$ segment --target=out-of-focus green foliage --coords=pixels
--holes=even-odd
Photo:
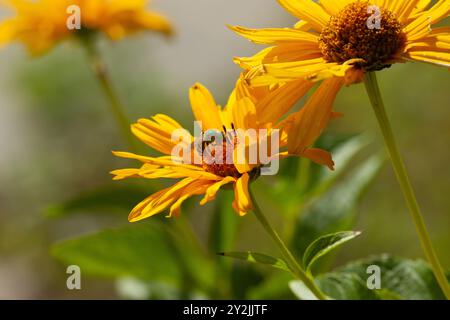
[[[127,212],[143,199],[155,191],[155,188],[147,184],[147,185],[125,182],[121,184],[116,183],[110,184],[91,190],[85,192],[60,204],[49,207],[46,211],[47,216],[50,218],[58,218],[65,217],[82,212],[90,212],[94,213],[99,212],[117,212],[122,213]]]
[[[441,300],[445,298],[435,279],[431,269],[423,260],[410,260],[386,255],[382,255],[358,261],[352,262],[332,272],[323,274],[316,278],[318,285],[331,299],[348,300],[396,300],[400,299],[417,300],[430,300],[437,299]],[[291,281],[289,286],[298,299],[307,299],[311,297],[309,290],[299,281]],[[380,284],[381,288],[374,288],[370,289],[367,283],[372,273],[368,271],[369,266],[375,266],[380,268]]]
[[[358,209],[357,207],[363,193],[376,176],[380,169],[384,161],[384,156],[380,155],[374,155],[349,173],[348,177],[334,186],[329,191],[305,208],[298,218],[292,241],[292,245],[297,254],[302,255],[311,241],[325,234],[352,229]]]
[[[101,231],[99,233],[61,242],[55,245],[52,249],[53,255],[67,264],[76,264],[88,275],[104,276],[116,278],[125,277],[134,277],[142,280],[167,282],[181,287],[189,285],[189,290],[200,290],[209,291],[212,287],[212,274],[211,263],[195,250],[189,242],[181,234],[168,231],[166,226],[153,221],[140,224],[135,224],[117,229]]]

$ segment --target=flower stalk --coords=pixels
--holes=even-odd
[[[378,84],[375,72],[371,72],[365,74],[365,83],[366,89],[385,141],[397,179],[399,183],[417,231],[423,251],[446,298],[450,300],[450,286],[434,249],[428,232],[417,200],[413,189],[404,163],[398,148],[389,119],[387,115]]]
[[[319,289],[312,278],[306,274],[306,273],[298,263],[293,255],[276,231],[272,227],[258,205],[253,194],[250,189],[250,194],[253,205],[253,211],[256,217],[261,224],[265,230],[276,244],[284,258],[289,268],[295,277],[303,282],[311,291],[318,299],[323,300],[327,299],[326,295]]]
[[[117,125],[124,139],[128,144],[133,152],[137,152],[138,148],[130,131],[130,122],[126,116],[125,109],[121,103],[112,84],[105,64],[99,53],[91,36],[87,35],[82,43],[87,52],[88,58],[95,76],[109,103],[110,110],[114,117]]]

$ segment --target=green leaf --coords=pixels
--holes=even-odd
[[[379,266],[381,270],[381,287],[405,299],[416,300],[427,300],[446,299],[437,282],[429,265],[424,260],[412,260],[386,255],[381,255],[358,261],[349,264],[339,269],[339,273],[355,273],[366,282],[369,275],[367,272],[367,267],[373,265]]]
[[[179,284],[187,279],[186,274],[190,276],[189,280],[196,281],[197,286],[207,286],[211,284],[212,275],[210,263],[199,255],[191,247],[186,240],[175,239],[165,230],[166,226],[153,222],[129,225],[118,229],[112,229],[74,239],[63,241],[53,246],[51,252],[55,257],[67,265],[72,264],[79,265],[83,273],[88,275],[117,278],[122,277],[131,277],[144,280],[157,280],[175,284]]]
[[[416,300],[441,300],[445,298],[430,268],[427,263],[421,260],[412,260],[386,255],[381,255],[353,262],[341,267],[330,273],[322,274],[316,278],[317,284],[325,294],[334,299],[359,300],[397,300],[401,299]],[[380,270],[381,289],[369,289],[367,283],[369,279],[374,274],[367,271],[369,266],[378,266]]]
[[[54,218],[58,218],[81,212],[86,212],[111,211],[123,213],[124,212],[128,212],[137,204],[154,191],[154,188],[128,183],[117,183],[104,186],[88,191],[60,204],[49,207],[45,212],[47,217]]]
[[[269,256],[264,254],[252,252],[229,252],[219,253],[219,255],[247,261],[249,262],[262,264],[267,265],[290,272],[290,271],[286,264],[283,260]]]
[[[353,227],[357,206],[364,192],[377,175],[386,157],[378,154],[373,156],[363,163],[350,173],[348,178],[335,186],[323,196],[315,201],[305,208],[303,213],[299,217],[295,229],[293,238],[291,244],[297,255],[302,256],[306,249],[310,243],[324,234],[329,234],[354,228]]]
[[[371,290],[367,287],[366,282],[355,274],[351,273],[333,273],[335,272],[322,275],[316,278],[319,288],[328,296],[334,299],[343,300],[380,300],[379,296],[376,292],[376,290]]]
[[[352,239],[360,235],[362,232],[348,231],[343,231],[322,236],[310,244],[306,250],[303,256],[303,265],[308,273],[316,260],[325,255],[339,246]]]

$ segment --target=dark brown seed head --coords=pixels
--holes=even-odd
[[[370,6],[369,1],[358,1],[348,5],[337,15],[331,18],[329,23],[322,31],[319,42],[320,48],[325,59],[330,62],[343,63],[352,59],[362,59],[362,62],[357,62],[355,65],[365,71],[375,71],[390,67],[392,60],[397,53],[405,46],[406,38],[402,30],[402,26],[393,13],[383,8],[379,8],[380,17],[378,26],[376,22],[376,10]]]

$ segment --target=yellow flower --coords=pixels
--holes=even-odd
[[[154,30],[167,34],[171,34],[171,25],[165,17],[146,9],[147,0],[35,0],[2,0],[15,11],[16,15],[7,19],[0,24],[0,43],[8,43],[16,41],[23,42],[32,54],[39,54],[48,50],[61,41],[87,31],[96,31],[104,33],[113,40],[119,39],[129,34],[144,30]],[[75,5],[79,7],[81,30],[70,30],[67,23],[70,19],[72,12],[70,8]]]
[[[238,34],[257,43],[272,45],[251,58],[236,58],[235,61],[247,71],[247,80],[254,86],[270,85],[300,79],[316,81],[332,77],[342,77],[348,85],[362,80],[365,73],[379,70],[390,67],[393,63],[411,61],[420,61],[450,68],[450,27],[431,27],[449,16],[450,8],[450,0],[439,0],[433,6],[431,0],[378,0],[366,1],[344,0],[277,0],[285,9],[300,20],[293,28],[250,29],[239,27],[231,27]]]
[[[149,119],[141,119],[132,126],[132,133],[145,144],[165,155],[158,157],[148,157],[125,152],[114,152],[115,156],[139,160],[144,164],[140,167],[116,170],[112,172],[116,181],[130,177],[152,179],[162,178],[181,179],[177,183],[150,196],[137,205],[130,213],[129,220],[133,222],[155,215],[169,208],[169,216],[179,213],[181,204],[188,198],[195,195],[205,195],[200,203],[202,205],[214,199],[220,188],[226,185],[232,185],[235,193],[233,208],[241,217],[253,208],[248,188],[251,180],[256,179],[267,162],[263,163],[259,157],[255,163],[249,161],[249,155],[246,151],[244,162],[237,161],[237,151],[243,142],[245,150],[252,142],[235,134],[241,130],[256,129],[265,129],[268,133],[266,137],[269,141],[277,128],[283,129],[278,141],[281,150],[268,151],[268,156],[275,155],[281,158],[289,156],[302,156],[332,168],[333,162],[328,152],[310,147],[321,133],[333,115],[331,111],[332,98],[328,106],[324,107],[320,102],[320,97],[324,90],[336,93],[340,87],[340,82],[334,79],[325,81],[302,110],[281,121],[278,119],[285,113],[312,87],[309,82],[292,82],[284,86],[263,87],[255,89],[248,88],[243,81],[239,80],[225,107],[218,106],[209,91],[199,83],[190,88],[190,100],[195,119],[201,122],[203,132],[217,131],[225,138],[219,144],[226,150],[233,147],[231,161],[226,152],[219,153],[219,161],[211,161],[205,150],[209,147],[201,143],[178,123],[168,116],[159,114]],[[188,147],[188,154],[181,155],[173,151],[181,145],[184,148]],[[281,151],[288,143],[292,143],[294,152]],[[184,140],[174,139],[174,132],[182,133]],[[288,139],[288,133],[295,129],[296,135],[295,139]],[[280,105],[282,109],[272,108],[271,105]],[[201,160],[196,163],[193,159]],[[292,90],[294,86],[299,90]]]

